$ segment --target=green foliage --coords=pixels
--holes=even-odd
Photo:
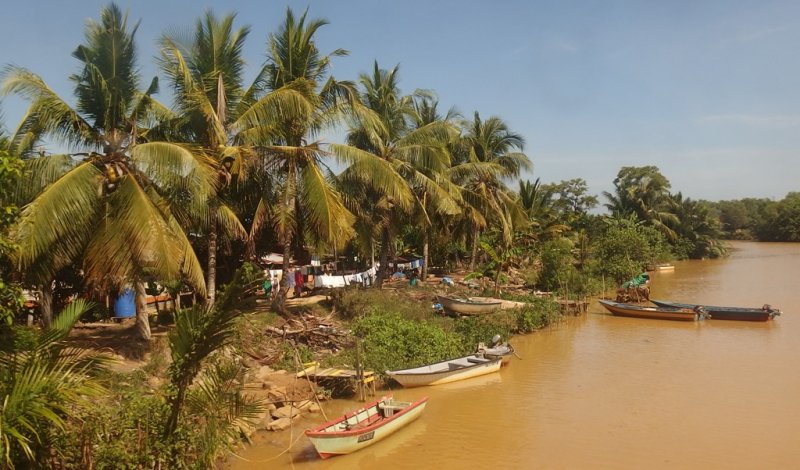
[[[464,353],[474,351],[479,342],[488,343],[494,335],[499,334],[503,338],[508,340],[511,333],[511,325],[500,322],[493,318],[479,317],[464,317],[456,319],[454,329],[456,334],[460,335],[461,345],[460,350]]]
[[[408,297],[374,289],[346,288],[334,290],[331,294],[334,309],[341,318],[352,319],[364,316],[373,311],[384,312],[395,312],[406,318],[416,318],[422,316],[429,316],[430,310],[430,305],[421,305],[420,303],[411,301]]]
[[[414,367],[439,361],[462,354],[462,345],[460,336],[447,332],[438,325],[414,321],[403,317],[396,313],[390,313],[374,311],[353,323],[353,332],[361,338],[364,353],[363,358],[365,367],[380,372],[396,369]]]
[[[162,431],[165,438],[171,438],[177,428],[188,389],[200,371],[203,362],[216,351],[228,345],[235,336],[235,320],[242,313],[234,308],[238,300],[245,292],[242,282],[243,272],[238,271],[231,283],[227,286],[214,305],[202,307],[196,306],[181,312],[177,319],[175,327],[169,335],[169,342],[172,362],[168,370],[170,385],[168,399],[170,410],[169,416],[163,425]]]
[[[172,455],[174,441],[163,441],[159,438],[160,424],[167,411],[165,402],[161,396],[152,393],[146,383],[144,374],[108,374],[104,379],[110,386],[108,395],[87,406],[79,408],[77,418],[70,422],[66,432],[60,433],[55,443],[58,450],[59,462],[63,468],[93,468],[97,469],[142,468],[187,468],[175,462],[169,462],[167,456]],[[174,451],[185,453],[185,461],[190,461],[194,451],[192,444],[191,433],[181,428],[177,433],[186,439],[179,443],[182,447]]]
[[[605,276],[610,282],[621,283],[644,270],[646,265],[670,258],[669,248],[663,235],[654,228],[637,223],[630,219],[606,219],[606,226],[604,231],[595,241],[593,249],[598,262],[595,266],[598,275]]]
[[[23,165],[21,159],[8,153],[8,152],[0,148],[0,323],[11,324],[16,315],[21,311],[23,305],[22,292],[18,285],[9,281],[7,267],[12,265],[9,258],[10,253],[14,250],[15,246],[8,237],[8,229],[18,217],[18,208],[12,202],[12,193],[17,181],[21,177]]]
[[[548,291],[557,291],[561,289],[565,281],[575,270],[572,253],[573,245],[569,239],[563,238],[559,238],[543,243],[541,249],[541,261],[542,267],[539,275],[538,286],[542,289]]]
[[[536,298],[531,305],[529,305],[515,309],[516,323],[516,333],[529,333],[549,325],[559,320],[561,316],[558,304],[554,302]]]
[[[279,348],[282,355],[281,359],[275,364],[275,368],[295,372],[297,372],[303,369],[303,363],[307,363],[313,361],[314,357],[314,351],[305,344],[299,344],[295,345],[288,343],[282,343]]]
[[[0,329],[0,352],[9,353],[17,353],[34,350],[38,342],[39,336],[37,328],[20,325],[11,325]]]
[[[104,390],[93,377],[95,373],[101,370],[106,361],[104,357],[67,347],[63,342],[73,325],[90,305],[79,298],[62,311],[50,329],[41,331],[35,339],[29,338],[14,342],[20,349],[0,352],[0,462],[0,466],[26,468],[31,464],[44,462],[50,454],[52,436],[64,430],[66,421],[81,406],[88,406],[89,400],[102,394]]]
[[[763,221],[756,229],[759,239],[765,241],[780,241],[795,242],[800,241],[800,192],[791,192],[782,200],[771,204],[765,211],[766,213]]]

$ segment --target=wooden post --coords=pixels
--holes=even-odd
[[[363,370],[361,362],[360,351],[360,339],[356,338],[355,342],[356,352],[356,387],[358,398],[361,402],[366,401],[366,394],[364,390],[363,383]]]

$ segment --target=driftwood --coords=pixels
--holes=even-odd
[[[304,345],[315,351],[336,351],[342,349],[351,344],[353,340],[349,331],[344,330],[335,321],[331,319],[332,315],[328,315],[324,317],[319,317],[312,315],[304,315],[299,317],[288,319],[281,327],[271,326],[266,326],[264,331],[266,335],[274,338],[277,349],[277,344],[288,341],[296,345]],[[269,358],[277,362],[284,354],[280,354]],[[263,358],[260,362],[264,362]]]

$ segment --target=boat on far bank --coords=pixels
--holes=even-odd
[[[406,402],[396,401],[390,396],[386,396],[357,410],[349,412],[342,416],[305,432],[322,459],[337,455],[349,454],[380,441],[418,418],[424,410],[427,403],[427,396],[415,402]]]
[[[502,301],[481,300],[470,298],[461,298],[442,295],[437,295],[437,301],[446,312],[454,313],[462,315],[480,315],[494,312],[500,309],[502,305]]]
[[[668,307],[651,307],[620,303],[606,300],[599,300],[599,303],[605,307],[612,315],[637,318],[657,319],[681,321],[694,321],[701,320],[709,316],[703,309],[699,307],[695,309]]]
[[[715,306],[700,304],[693,304],[656,300],[651,299],[650,302],[661,307],[666,307],[692,309],[700,307],[711,315],[711,319],[718,320],[757,321],[768,321],[781,314],[781,310],[772,308],[770,304],[765,304],[761,308],[733,307]]]
[[[675,270],[675,266],[673,264],[665,263],[660,263],[662,264],[648,265],[646,268],[647,271],[670,272]]]
[[[392,371],[385,371],[387,375],[395,380],[404,387],[414,387],[443,384],[479,376],[499,371],[502,362],[502,358],[491,359],[474,354],[467,356],[443,361],[419,367]]]

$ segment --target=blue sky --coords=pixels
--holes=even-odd
[[[245,53],[251,76],[263,62],[266,37],[280,24],[287,6],[330,21],[317,37],[322,52],[344,47],[351,55],[334,59],[333,74],[340,79],[352,79],[371,68],[375,59],[384,69],[400,64],[401,86],[406,93],[418,88],[435,90],[445,109],[453,105],[467,117],[477,110],[482,116],[499,115],[528,140],[525,149],[535,166],[528,178],[551,182],[583,177],[594,195],[610,189],[620,167],[655,165],[686,198],[716,200],[749,197],[783,198],[787,192],[800,189],[800,1],[680,1],[469,1],[401,0],[254,1],[122,0],[117,3],[142,23],[136,37],[144,77],[155,76],[156,39],[165,31],[187,30],[206,7],[219,14],[238,11],[238,23],[252,27]],[[105,1],[5,1],[0,22],[0,62],[27,67],[42,76],[62,97],[72,97],[68,77],[78,66],[70,54],[82,40],[85,20],[97,17]],[[13,129],[24,111],[25,103],[9,96],[2,103],[6,128]],[[340,134],[331,131],[328,140],[337,141]],[[168,101],[166,86],[159,98]]]

